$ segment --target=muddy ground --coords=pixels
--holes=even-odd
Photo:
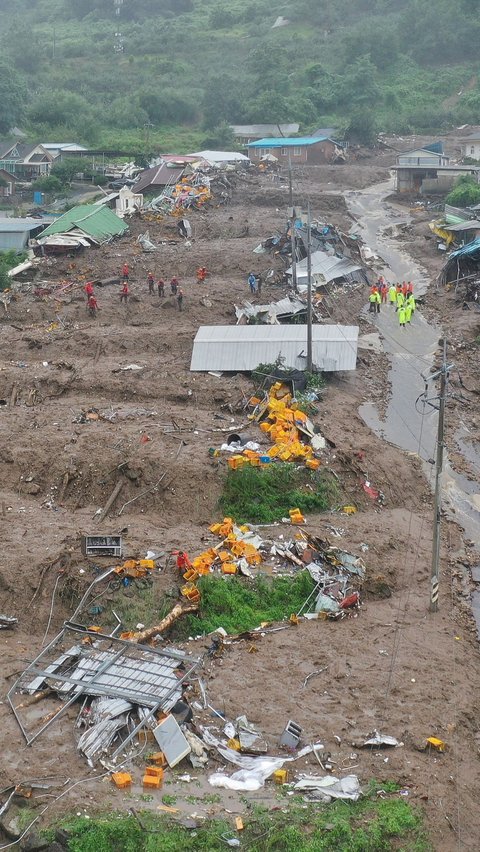
[[[274,264],[269,256],[251,254],[258,242],[284,227],[288,189],[263,177],[238,186],[230,205],[194,214],[192,246],[180,242],[172,221],[133,218],[129,237],[74,259],[48,261],[37,274],[37,287],[72,279],[78,286],[70,295],[36,297],[26,284],[0,320],[3,358],[0,371],[0,424],[2,557],[0,563],[0,611],[18,617],[18,628],[0,633],[3,652],[0,659],[2,748],[0,771],[5,785],[45,775],[87,781],[73,788],[44,815],[51,820],[67,809],[90,813],[98,809],[159,806],[162,794],[143,802],[139,767],[131,795],[113,791],[107,777],[99,781],[75,751],[74,712],[69,713],[28,749],[4,698],[14,677],[39,651],[46,631],[53,637],[94,575],[94,564],[80,555],[80,535],[97,530],[94,515],[106,502],[120,475],[125,485],[101,532],[123,532],[126,556],[143,556],[148,549],[165,552],[155,582],[160,593],[178,588],[178,577],[167,554],[180,547],[195,556],[213,541],[207,525],[217,519],[225,465],[207,454],[228,432],[242,428],[258,441],[260,432],[246,422],[245,402],[253,388],[247,377],[191,374],[189,366],[193,339],[199,324],[234,323],[233,305],[249,297],[246,281],[249,271],[264,272]],[[360,506],[357,515],[308,516],[307,530],[329,536],[331,524],[343,531],[333,542],[363,557],[368,569],[365,599],[358,616],[338,622],[309,622],[264,636],[251,654],[245,642],[227,648],[221,658],[206,663],[205,680],[210,703],[232,718],[244,713],[262,729],[273,751],[288,718],[303,726],[305,741],[320,740],[331,753],[338,775],[352,768],[362,781],[394,779],[424,811],[434,849],[478,849],[479,818],[476,793],[480,768],[477,726],[480,683],[478,644],[470,610],[468,568],[473,559],[454,523],[444,524],[442,555],[445,582],[439,614],[428,614],[432,508],[431,490],[417,459],[381,441],[366,426],[356,411],[364,400],[384,404],[388,393],[386,356],[361,349],[357,372],[330,379],[316,419],[330,444],[323,461],[340,478],[342,499]],[[300,202],[309,196],[314,216],[348,231],[352,224],[341,190],[362,188],[387,177],[385,155],[376,162],[371,156],[344,167],[318,167],[294,176]],[[247,806],[237,794],[220,791],[220,801],[212,802],[206,774],[184,765],[169,774],[163,792],[176,796],[181,814],[244,813]],[[127,307],[119,304],[119,288],[114,285],[97,290],[100,312],[96,320],[87,319],[81,288],[86,279],[118,275],[125,259],[130,262],[132,298]],[[362,315],[367,289],[358,287],[353,293],[331,293],[324,306],[334,322],[360,322],[361,332],[374,330]],[[458,352],[467,368],[471,351],[460,346],[475,330],[458,323],[471,319],[452,305],[454,296],[431,290],[426,305],[444,320],[454,313]],[[150,268],[158,278],[177,274],[185,293],[184,311],[179,313],[173,299],[149,297],[145,280]],[[409,251],[434,271],[436,254],[420,220],[404,240]],[[363,751],[352,745],[376,728],[404,743],[391,751]],[[156,255],[143,255],[135,238],[148,228],[153,242],[168,241]],[[417,751],[432,734],[449,743],[446,755]],[[385,506],[370,501],[360,485],[365,477],[385,494]],[[271,782],[257,794],[247,794],[247,800],[279,805]],[[264,286],[262,302],[283,296],[284,288]],[[203,285],[195,281],[195,267],[205,264],[211,274]],[[206,638],[183,645],[199,655],[210,643]],[[301,688],[307,673],[326,666],[325,674]],[[161,489],[139,497],[165,475]],[[190,784],[176,779],[185,771],[196,778]],[[316,771],[308,757],[298,767]],[[133,363],[143,369],[120,371]]]

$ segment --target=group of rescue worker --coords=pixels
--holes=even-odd
[[[100,310],[94,289],[94,284],[90,281],[84,286],[84,290],[87,300],[87,311],[89,315],[94,318],[99,310]],[[123,263],[121,278],[122,286],[120,292],[120,303],[127,304],[130,296],[129,279],[129,267],[127,263]],[[155,278],[152,272],[148,272],[147,277],[148,295],[154,295],[156,288],[159,298],[165,298],[165,282],[161,277],[155,284]],[[175,274],[170,281],[170,295],[175,297],[179,312],[183,309],[183,305],[184,293]],[[197,270],[197,281],[204,281],[208,273],[205,267],[202,267]]]
[[[395,307],[398,317],[400,328],[405,329],[406,325],[410,324],[415,311],[416,305],[413,291],[414,287],[412,282],[403,281],[403,283],[388,284],[381,275],[377,282],[371,286],[369,298],[369,311],[373,313],[380,313],[380,305],[389,303],[391,307]]]

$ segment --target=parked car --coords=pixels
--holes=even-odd
[[[120,179],[116,179],[108,183],[108,187],[115,190],[119,190],[125,186],[133,186],[136,181],[132,179],[128,178],[122,178]]]

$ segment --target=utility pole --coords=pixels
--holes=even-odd
[[[297,260],[296,255],[296,241],[295,230],[296,212],[293,203],[293,186],[292,179],[291,158],[289,153],[289,192],[290,220],[292,264],[292,285],[295,292],[297,292],[297,279],[296,264]]]
[[[150,150],[150,128],[154,127],[153,123],[149,122],[145,122],[143,126],[145,131],[145,156],[149,158]]]
[[[311,254],[311,217],[310,202],[308,202],[308,217],[307,252],[307,372],[312,373],[313,369],[312,338],[312,277]]]
[[[439,580],[440,547],[441,509],[441,479],[443,468],[445,407],[447,396],[448,375],[453,365],[447,365],[446,355],[447,351],[447,343],[444,338],[443,345],[443,359],[441,369],[430,377],[432,381],[440,376],[440,392],[438,400],[438,406],[425,400],[439,410],[438,420],[436,450],[435,484],[434,501],[434,515],[433,538],[431,574],[431,580],[430,603],[429,608],[430,612],[438,612]]]

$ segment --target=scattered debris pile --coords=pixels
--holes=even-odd
[[[234,305],[238,325],[258,323],[265,324],[280,324],[293,322],[306,323],[306,318],[307,308],[306,301],[294,295],[290,295],[276,302],[260,305],[254,305],[246,300],[241,307]]]
[[[269,464],[275,459],[283,462],[302,460],[309,469],[317,470],[321,462],[315,455],[326,448],[326,441],[307,415],[298,404],[288,386],[281,382],[276,382],[262,398],[252,396],[250,403],[254,408],[249,418],[260,425],[260,429],[273,443],[263,456],[247,456],[251,451],[246,450],[241,456],[234,455],[229,461],[230,467],[237,467],[249,461],[254,464]]]
[[[152,730],[154,737],[166,714],[182,701],[182,686],[199,665],[199,660],[173,648],[158,649],[141,644],[141,639],[128,640],[102,634],[97,627],[86,628],[67,622],[59,635],[31,663],[9,691],[8,700],[29,746],[77,701],[82,703],[74,727],[88,727],[79,740],[78,747],[92,764],[100,758],[115,740],[119,740],[112,758],[115,759],[144,728]],[[38,705],[41,701],[46,713],[39,719]]]
[[[313,281],[319,286],[336,280],[345,283],[368,283],[367,273],[364,267],[358,242],[353,238],[343,233],[332,225],[327,223],[312,222],[310,226],[310,245]],[[292,280],[293,271],[290,265],[294,255],[296,263],[296,282],[303,288],[307,283],[307,258],[309,251],[309,231],[308,222],[300,210],[296,209],[297,217],[294,224],[288,223],[284,232],[268,237],[253,250],[255,254],[268,253],[282,261],[285,267],[285,275],[287,282]]]
[[[14,617],[5,615],[0,613],[0,629],[10,629],[16,626],[18,622],[18,619]]]

